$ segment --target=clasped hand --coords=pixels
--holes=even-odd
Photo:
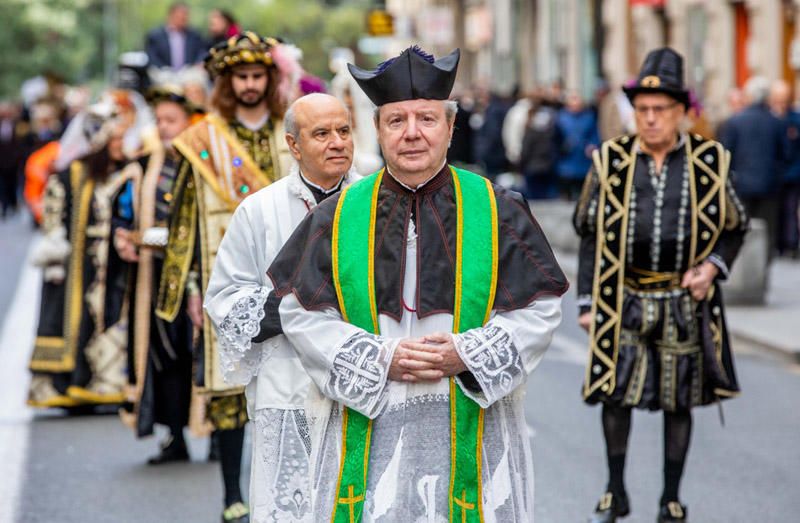
[[[467,369],[457,352],[452,335],[448,333],[435,333],[421,338],[401,340],[395,350],[389,370],[389,379],[396,381],[412,382],[435,382],[445,377],[455,376]]]
[[[693,299],[698,302],[706,299],[709,291],[719,271],[716,265],[708,261],[706,261],[701,264],[689,269],[683,276],[681,283],[682,288],[688,289]]]

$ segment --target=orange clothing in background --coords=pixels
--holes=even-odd
[[[52,167],[60,151],[60,146],[58,141],[53,141],[46,144],[32,153],[29,157],[25,165],[25,178],[24,197],[37,224],[41,223],[43,208],[43,197],[45,188],[48,178],[52,171]]]

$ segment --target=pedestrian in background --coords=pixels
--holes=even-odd
[[[780,205],[779,193],[782,170],[785,164],[787,152],[784,125],[770,110],[767,101],[770,85],[764,77],[752,77],[745,86],[745,96],[749,104],[744,110],[733,116],[724,124],[719,135],[719,140],[731,154],[731,168],[735,188],[751,217],[763,219],[767,226],[769,257],[774,255],[778,234],[778,221]]]
[[[519,156],[519,168],[525,180],[525,195],[528,200],[549,199],[556,198],[558,194],[556,167],[560,145],[560,137],[557,120],[558,114],[556,110],[549,106],[543,104],[543,100],[540,94],[534,94],[530,99]]]
[[[19,108],[13,103],[5,101],[0,103],[0,217],[4,218],[15,211],[18,203],[19,179],[21,169],[24,162],[23,138],[20,133]]]
[[[569,200],[577,199],[587,172],[591,166],[591,154],[598,146],[600,142],[596,112],[591,108],[586,106],[578,93],[573,91],[567,94],[565,105],[558,113],[558,131],[560,138],[560,144],[557,170],[562,196]]]
[[[181,2],[175,2],[169,8],[165,25],[152,30],[146,35],[145,50],[148,57],[150,67],[178,69],[202,62],[208,48],[208,44],[200,34],[189,26],[189,18],[190,12],[188,4]]]
[[[483,167],[485,175],[493,181],[499,174],[509,171],[509,165],[502,137],[503,122],[509,110],[515,102],[516,97],[504,96],[494,91],[490,96],[484,115],[483,123],[477,134],[475,146],[478,157],[478,163]]]
[[[467,90],[462,90],[455,97],[458,104],[458,111],[455,117],[454,128],[450,146],[447,154],[448,162],[463,167],[472,164],[473,150],[473,130],[470,124],[475,104],[475,100]]]
[[[798,230],[798,203],[800,199],[800,113],[791,107],[792,93],[789,84],[781,80],[774,83],[770,91],[769,104],[773,114],[783,121],[787,152],[786,164],[782,174],[780,193],[780,213],[778,223],[778,233],[777,244],[778,254],[794,258],[798,258],[798,241],[800,237]]]
[[[33,255],[34,263],[44,269],[40,315],[30,366],[32,374],[27,405],[40,408],[63,407],[89,410],[98,405],[119,404],[124,401],[127,359],[127,299],[125,290],[129,266],[112,247],[112,201],[128,180],[138,180],[141,170],[137,162],[131,162],[125,142],[138,141],[146,118],[134,100],[136,93],[115,90],[106,94],[101,102],[73,120],[63,139],[62,152],[82,151],[66,170],[48,178],[44,199],[43,238]]]
[[[726,279],[747,230],[747,217],[728,179],[727,153],[719,143],[682,132],[690,97],[684,85],[682,57],[670,48],[660,48],[648,54],[635,85],[624,88],[635,110],[638,133],[604,142],[593,158],[594,163],[575,211],[574,224],[580,238],[578,285],[579,324],[589,332],[590,358],[583,389],[584,400],[590,404],[602,403],[602,423],[608,467],[608,484],[590,519],[590,523],[612,523],[631,512],[623,479],[633,408],[664,412],[663,489],[656,520],[660,523],[687,522],[687,509],[679,500],[679,488],[690,444],[693,408],[736,396],[739,392],[727,333],[718,281]]]
[[[241,28],[232,13],[226,9],[217,8],[210,10],[208,21],[209,44],[213,46],[241,33]]]

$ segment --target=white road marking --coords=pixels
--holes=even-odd
[[[23,479],[23,472],[27,457],[28,437],[32,412],[25,404],[30,378],[28,364],[33,345],[40,297],[41,271],[30,264],[30,249],[21,269],[13,300],[0,330],[0,420],[0,475],[3,479],[0,484],[0,521],[18,521],[16,517]]]

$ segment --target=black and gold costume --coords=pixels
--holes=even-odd
[[[283,168],[285,155],[276,137],[282,135],[282,124],[276,120],[268,120],[262,128],[254,131],[237,121],[225,122],[216,114],[210,114],[175,139],[174,145],[180,156],[175,183],[172,193],[173,205],[169,228],[169,237],[159,290],[156,315],[166,321],[174,321],[184,306],[184,294],[187,287],[196,285],[198,293],[207,287],[216,252],[234,210],[244,198],[282,176],[288,170]],[[242,393],[241,389],[231,388],[221,378],[216,347],[216,333],[207,317],[200,334],[196,356],[196,385],[213,397],[223,397]]]
[[[44,277],[39,323],[30,368],[33,372],[28,401],[33,407],[74,407],[85,405],[122,403],[124,397],[123,390],[126,382],[127,306],[126,282],[128,275],[128,265],[119,258],[111,244],[113,203],[117,193],[129,179],[138,182],[141,176],[141,167],[134,162],[105,177],[92,176],[86,161],[74,161],[68,171],[49,177],[44,202],[43,230],[45,237],[39,250],[37,263],[44,268]]]
[[[666,157],[661,172],[656,172],[653,159],[641,150],[637,136],[625,136],[606,142],[594,155],[594,167],[588,175],[574,217],[574,225],[581,238],[578,290],[581,312],[591,311],[593,323],[590,333],[591,360],[587,368],[583,394],[587,403],[606,402],[616,405],[677,412],[738,394],[738,387],[724,319],[721,291],[716,283],[705,300],[697,304],[680,284],[684,272],[708,259],[720,269],[720,279],[726,277],[747,231],[748,219],[728,179],[729,154],[718,143],[693,135],[682,135],[674,149]]]
[[[115,227],[136,231],[135,242],[138,246],[139,259],[129,280],[130,309],[129,322],[132,327],[129,331],[128,376],[132,389],[128,396],[133,405],[133,416],[123,413],[123,420],[134,428],[138,437],[153,435],[155,422],[169,427],[174,437],[188,424],[191,399],[192,351],[192,332],[190,322],[185,310],[181,310],[173,322],[165,322],[154,314],[164,256],[164,245],[154,245],[143,241],[142,236],[156,228],[167,228],[170,206],[178,158],[159,149],[149,156],[140,160],[145,172],[142,182],[138,187],[130,182],[116,204]]]
[[[218,248],[234,210],[242,200],[288,172],[288,150],[284,141],[281,121],[269,118],[262,127],[256,130],[249,129],[237,121],[226,122],[219,115],[211,113],[186,130],[171,142],[180,156],[173,188],[169,233],[157,300],[156,315],[161,321],[174,322],[185,310],[185,296],[202,294],[207,287]],[[248,419],[244,394],[242,387],[231,387],[222,380],[216,333],[205,311],[202,328],[194,328],[194,385],[209,398],[205,416],[215,430],[225,488],[225,506],[244,509],[239,484],[245,425]]]

